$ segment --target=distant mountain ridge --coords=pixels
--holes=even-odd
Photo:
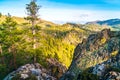
[[[120,24],[120,19],[116,18],[117,19],[111,19],[100,21],[96,21],[85,23],[88,24],[98,24],[103,25],[107,25],[111,26],[118,25]]]

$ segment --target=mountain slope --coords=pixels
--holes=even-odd
[[[108,29],[106,29],[99,32],[97,34],[93,34],[88,37],[88,38],[83,40],[82,43],[79,43],[74,52],[74,54],[72,62],[68,70],[63,76],[60,80],[102,80],[110,80],[113,78],[109,76],[113,76],[115,75],[111,73],[120,73],[120,67],[119,63],[120,59],[120,32],[118,31],[111,31]],[[116,78],[115,76],[114,79],[117,79],[118,76],[116,74]]]

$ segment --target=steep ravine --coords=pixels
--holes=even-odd
[[[118,31],[110,31],[110,29],[105,29],[100,32],[96,33],[98,34],[93,34],[88,37],[88,38],[83,40],[82,43],[79,43],[76,48],[74,52],[74,54],[72,62],[69,68],[65,74],[59,79],[62,80],[120,80],[120,32]]]

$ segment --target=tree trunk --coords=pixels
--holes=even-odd
[[[36,40],[35,36],[36,32],[35,27],[35,21],[32,21],[32,29],[33,41],[33,49],[36,49]]]
[[[1,59],[1,63],[4,64],[4,56],[2,56],[3,51],[2,50],[2,45],[0,43],[0,51]]]
[[[32,23],[32,29],[33,41],[33,45],[32,45],[35,52],[36,47],[37,49],[36,44],[36,40],[35,33],[36,35],[35,24],[35,20],[33,20]],[[36,54],[34,52],[33,61],[35,64],[36,62]],[[34,18],[34,15],[33,16]]]
[[[16,63],[16,49],[14,45],[12,47],[13,59],[13,63],[15,70],[17,68]]]

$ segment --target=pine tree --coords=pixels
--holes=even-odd
[[[26,9],[27,11],[27,15],[28,15],[26,19],[29,20],[32,26],[31,30],[32,28],[32,36],[33,34],[32,40],[32,44],[34,52],[33,57],[33,62],[36,63],[36,59],[37,55],[36,57],[36,51],[35,51],[37,47],[36,44],[36,36],[35,38],[36,32],[36,27],[35,29],[36,25],[36,21],[38,20],[38,12],[40,8],[41,7],[37,5],[35,0],[30,0],[32,1],[28,4],[27,5]]]
[[[7,30],[8,32],[12,32],[10,31],[16,28],[14,27],[18,24],[14,21],[13,21],[12,17],[8,12],[8,14],[6,18],[5,22],[2,23],[3,27],[4,25],[5,30]]]
[[[27,11],[27,15],[28,15],[26,19],[30,21],[32,26],[32,30],[33,40],[33,49],[36,49],[36,45],[35,42],[36,44],[36,40],[35,36],[36,32],[35,25],[36,27],[36,22],[38,19],[38,12],[40,8],[41,7],[37,5],[35,0],[30,0],[32,1],[28,4],[27,5],[26,9]]]
[[[12,53],[13,56],[13,61],[12,62],[11,65],[13,65],[15,69],[16,68],[16,49],[14,44],[15,44],[14,38],[15,36],[14,36],[15,34],[13,32],[16,29],[17,22],[14,21],[12,18],[12,16],[8,13],[8,15],[6,17],[5,21],[2,23],[3,29],[2,32],[3,34],[2,35],[4,35],[4,37],[2,38],[1,43],[2,43],[1,45],[7,46],[6,47],[9,53]],[[1,52],[2,52],[2,48],[1,48]],[[4,52],[6,52],[4,51]],[[2,47],[2,46],[1,46]],[[12,59],[11,60],[12,60]]]

